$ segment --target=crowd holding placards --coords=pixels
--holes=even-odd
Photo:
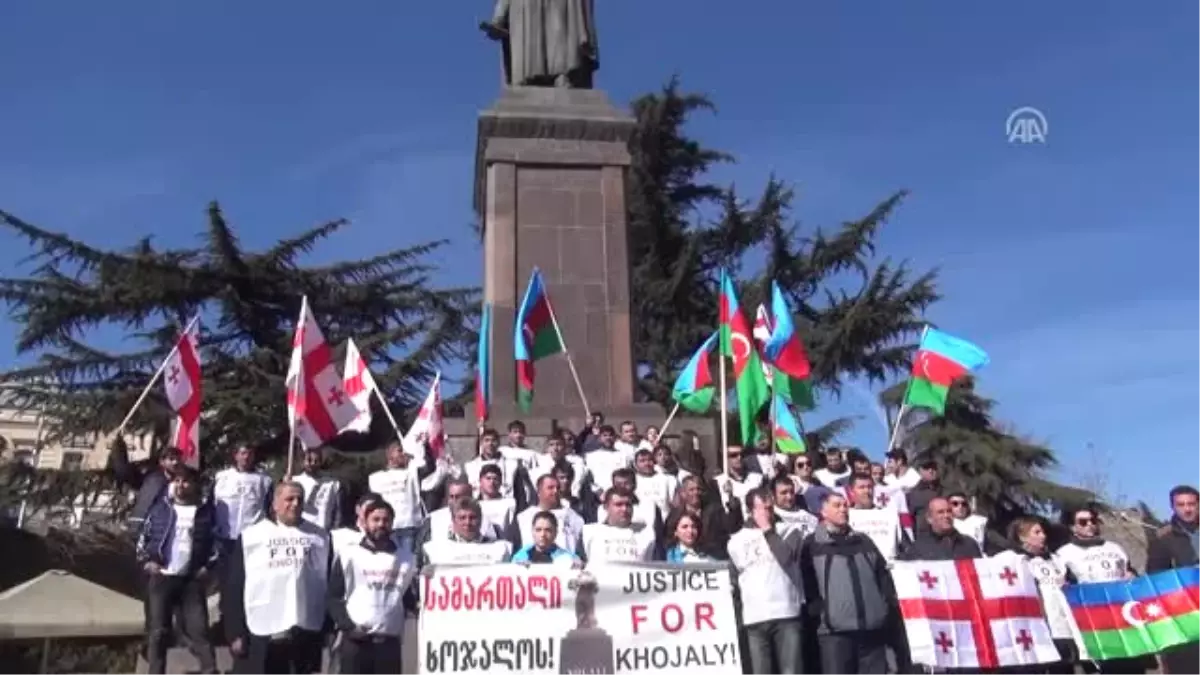
[[[324,650],[342,672],[400,672],[405,622],[417,621],[420,672],[755,672],[906,672],[932,668],[960,672],[1072,672],[1076,664],[1103,672],[1143,672],[1146,651],[1111,649],[1111,632],[1164,625],[1164,610],[1178,633],[1148,644],[1176,645],[1161,655],[1168,672],[1195,672],[1195,582],[1184,580],[1174,596],[1135,595],[1108,619],[1099,603],[1071,590],[1135,577],[1126,551],[1100,535],[1099,514],[1085,509],[1070,515],[1073,540],[1054,553],[1047,550],[1043,522],[1019,519],[1003,543],[971,509],[970,497],[943,490],[932,461],[910,467],[903,452],[888,452],[885,467],[854,451],[784,455],[765,448],[727,447],[726,470],[710,479],[689,434],[679,453],[626,421],[614,429],[597,416],[580,433],[556,432],[539,452],[528,448],[522,423],[513,421],[503,442],[494,430],[481,431],[478,456],[462,464],[396,443],[345,520],[339,510],[347,487],[324,474],[321,450],[306,451],[300,474],[277,485],[255,467],[251,451],[239,450],[205,497],[198,474],[168,451],[140,484],[134,515],[139,533],[138,563],[146,572],[149,671],[162,673],[173,616],[207,672],[216,672],[203,590],[214,576],[219,581],[221,624],[239,672],[320,672]],[[1173,490],[1174,519],[1151,543],[1149,570],[1195,570],[1197,501],[1193,487]],[[1077,622],[1083,607],[1105,625]]]

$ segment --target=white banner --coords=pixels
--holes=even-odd
[[[438,567],[421,580],[421,608],[418,633],[420,673],[481,673],[488,671],[554,674],[645,672],[697,675],[741,672],[736,619],[732,599],[730,572],[724,565],[598,565],[586,570],[574,570],[560,566],[503,564],[471,567]]]

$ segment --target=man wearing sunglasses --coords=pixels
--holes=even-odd
[[[983,551],[985,547],[985,541],[988,521],[986,517],[972,513],[972,507],[965,493],[959,492],[953,492],[948,497],[954,519],[954,526],[957,531],[973,539]]]

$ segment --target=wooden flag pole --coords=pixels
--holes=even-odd
[[[170,360],[178,349],[178,339],[176,343],[164,358],[149,382],[134,403],[129,411],[116,430],[115,436],[120,436],[155,384],[161,376]],[[199,319],[198,313],[188,323],[181,334],[185,334],[190,331]]]
[[[659,436],[660,440],[664,437],[667,430],[680,408],[679,402],[676,402],[673,407],[659,431]]]
[[[720,402],[720,427],[722,472],[728,476],[728,447],[726,373],[726,359],[722,353],[719,359],[719,380]]]
[[[557,334],[569,367],[573,379],[585,411],[585,416],[590,418],[591,414],[591,410],[574,363],[555,315],[552,305],[547,296],[546,303],[552,324]]]

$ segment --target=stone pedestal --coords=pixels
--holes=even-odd
[[[484,298],[493,305],[491,345],[491,424],[502,431],[510,420],[522,419],[532,440],[539,440],[556,426],[581,429],[587,414],[564,357],[556,356],[538,361],[533,409],[524,415],[517,409],[513,337],[515,314],[534,266],[541,268],[556,317],[592,411],[601,411],[611,425],[629,419],[642,428],[663,423],[666,414],[660,405],[634,403],[634,361],[631,352],[630,283],[625,194],[626,172],[630,162],[628,144],[636,122],[613,106],[603,91],[515,87],[506,89],[495,105],[479,114],[474,203],[484,231]],[[456,453],[473,453],[474,412],[469,406],[464,419],[447,423]]]

